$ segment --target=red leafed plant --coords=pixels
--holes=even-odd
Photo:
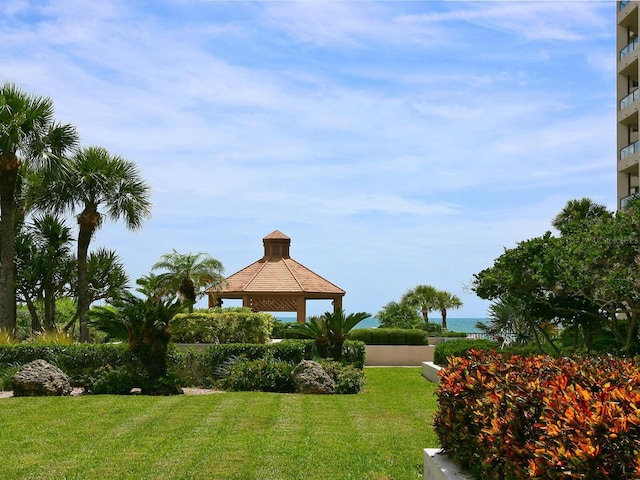
[[[441,371],[441,380],[438,390],[439,410],[435,419],[435,428],[443,448],[457,462],[483,479],[611,479],[619,480],[640,478],[640,368],[631,360],[608,358],[553,358],[546,356],[523,357],[515,356],[508,358],[493,352],[472,351],[466,358],[452,358],[448,367]]]

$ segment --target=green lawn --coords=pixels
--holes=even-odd
[[[422,449],[439,446],[431,425],[436,407],[435,386],[421,377],[419,368],[367,368],[365,389],[358,395],[326,396],[248,392],[166,397],[128,396],[35,397],[0,399],[0,448],[3,455],[0,479],[209,479],[241,480],[416,479],[422,479]]]

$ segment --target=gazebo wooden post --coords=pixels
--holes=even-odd
[[[305,323],[306,321],[306,299],[304,296],[300,296],[296,301],[297,305],[297,323]]]
[[[342,311],[342,297],[340,296],[336,296],[333,301],[334,313]]]

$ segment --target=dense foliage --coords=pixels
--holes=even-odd
[[[639,478],[640,471],[640,367],[631,359],[597,358],[553,358],[549,356],[507,357],[493,353],[472,351],[467,357],[450,357],[450,365],[442,371],[437,394],[439,406],[435,421],[435,427],[443,448],[457,463],[473,471],[481,479],[555,479],[576,478],[625,480]]]
[[[176,315],[172,322],[173,341],[177,343],[210,343],[214,344],[233,343],[266,343],[270,341],[273,321],[273,316],[267,313],[253,312],[248,308],[235,307],[231,308],[218,308],[190,313],[184,313]]]
[[[448,365],[450,356],[455,356],[457,357],[466,356],[469,351],[474,350],[489,350],[498,348],[499,344],[491,340],[485,339],[478,339],[474,340],[470,339],[456,339],[440,342],[435,346],[434,353],[434,363],[441,366],[445,366]]]
[[[356,340],[361,341],[368,345],[428,345],[428,335],[424,330],[418,329],[382,328],[355,329],[350,332],[348,336],[349,340]]]
[[[472,289],[481,297],[509,307],[513,313],[510,321],[503,323],[509,327],[502,333],[495,334],[504,338],[529,338],[539,345],[546,344],[554,346],[553,330],[557,325],[570,332],[574,349],[588,351],[596,350],[595,338],[609,335],[616,342],[607,344],[605,352],[631,354],[640,351],[638,332],[640,324],[640,271],[637,264],[640,253],[640,201],[631,202],[627,208],[613,213],[587,199],[571,200],[554,220],[553,224],[560,232],[556,237],[549,231],[542,236],[520,242],[515,248],[506,249],[493,266],[475,274]]]

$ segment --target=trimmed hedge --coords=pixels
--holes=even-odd
[[[439,408],[435,420],[435,428],[443,449],[459,464],[483,480],[503,478],[512,479],[565,479],[570,478],[632,480],[640,477],[640,368],[633,360],[611,358],[554,358],[544,355],[529,357],[514,356],[509,358],[494,352],[473,351],[465,358],[451,357],[449,366],[442,371],[437,393]]]
[[[176,343],[209,343],[216,344],[239,343],[268,343],[271,339],[274,317],[268,313],[252,312],[249,308],[237,307],[232,308],[217,308],[189,313],[176,314],[171,323],[172,335],[172,341]]]
[[[0,365],[6,366],[11,365],[15,366],[22,365],[38,359],[42,359],[58,367],[71,377],[73,384],[81,383],[83,377],[105,366],[118,367],[131,363],[133,359],[127,345],[121,344],[83,344],[40,346],[17,344],[19,345],[0,345]]]
[[[449,364],[449,356],[459,357],[467,355],[470,350],[488,350],[497,349],[500,345],[496,342],[485,339],[457,339],[455,340],[449,340],[438,343],[435,347],[434,352],[434,363],[443,367]]]
[[[104,387],[126,390],[126,385],[131,381],[131,375],[138,376],[139,366],[125,344],[75,344],[73,345],[41,346],[25,345],[0,345],[0,380],[4,380],[4,376],[14,373],[14,368],[38,359],[42,359],[60,368],[71,377],[74,385],[86,387],[92,391],[99,390],[106,393]],[[315,358],[317,354],[313,340],[286,340],[278,343],[268,344],[228,344],[212,345],[204,352],[196,352],[192,349],[182,350],[171,344],[168,354],[170,373],[177,372],[183,386],[203,386],[210,387],[214,385],[217,370],[231,359],[240,358],[251,360],[271,359],[296,366],[301,360]],[[343,356],[340,363],[355,369],[363,369],[365,359],[365,346],[362,342],[347,340],[343,346]]]
[[[204,355],[208,368],[215,368],[231,357],[242,357],[252,360],[270,356],[275,359],[298,364],[301,360],[313,358],[316,354],[315,344],[313,340],[295,340],[291,339],[276,343],[263,345],[253,344],[237,344],[213,345],[209,347]],[[365,346],[362,342],[347,340],[343,346],[343,354],[342,363],[350,364],[357,368],[363,368],[365,359]]]
[[[348,335],[348,339],[353,340],[361,341],[368,345],[428,345],[428,333],[419,329],[382,328],[369,328],[367,329],[354,329]]]

